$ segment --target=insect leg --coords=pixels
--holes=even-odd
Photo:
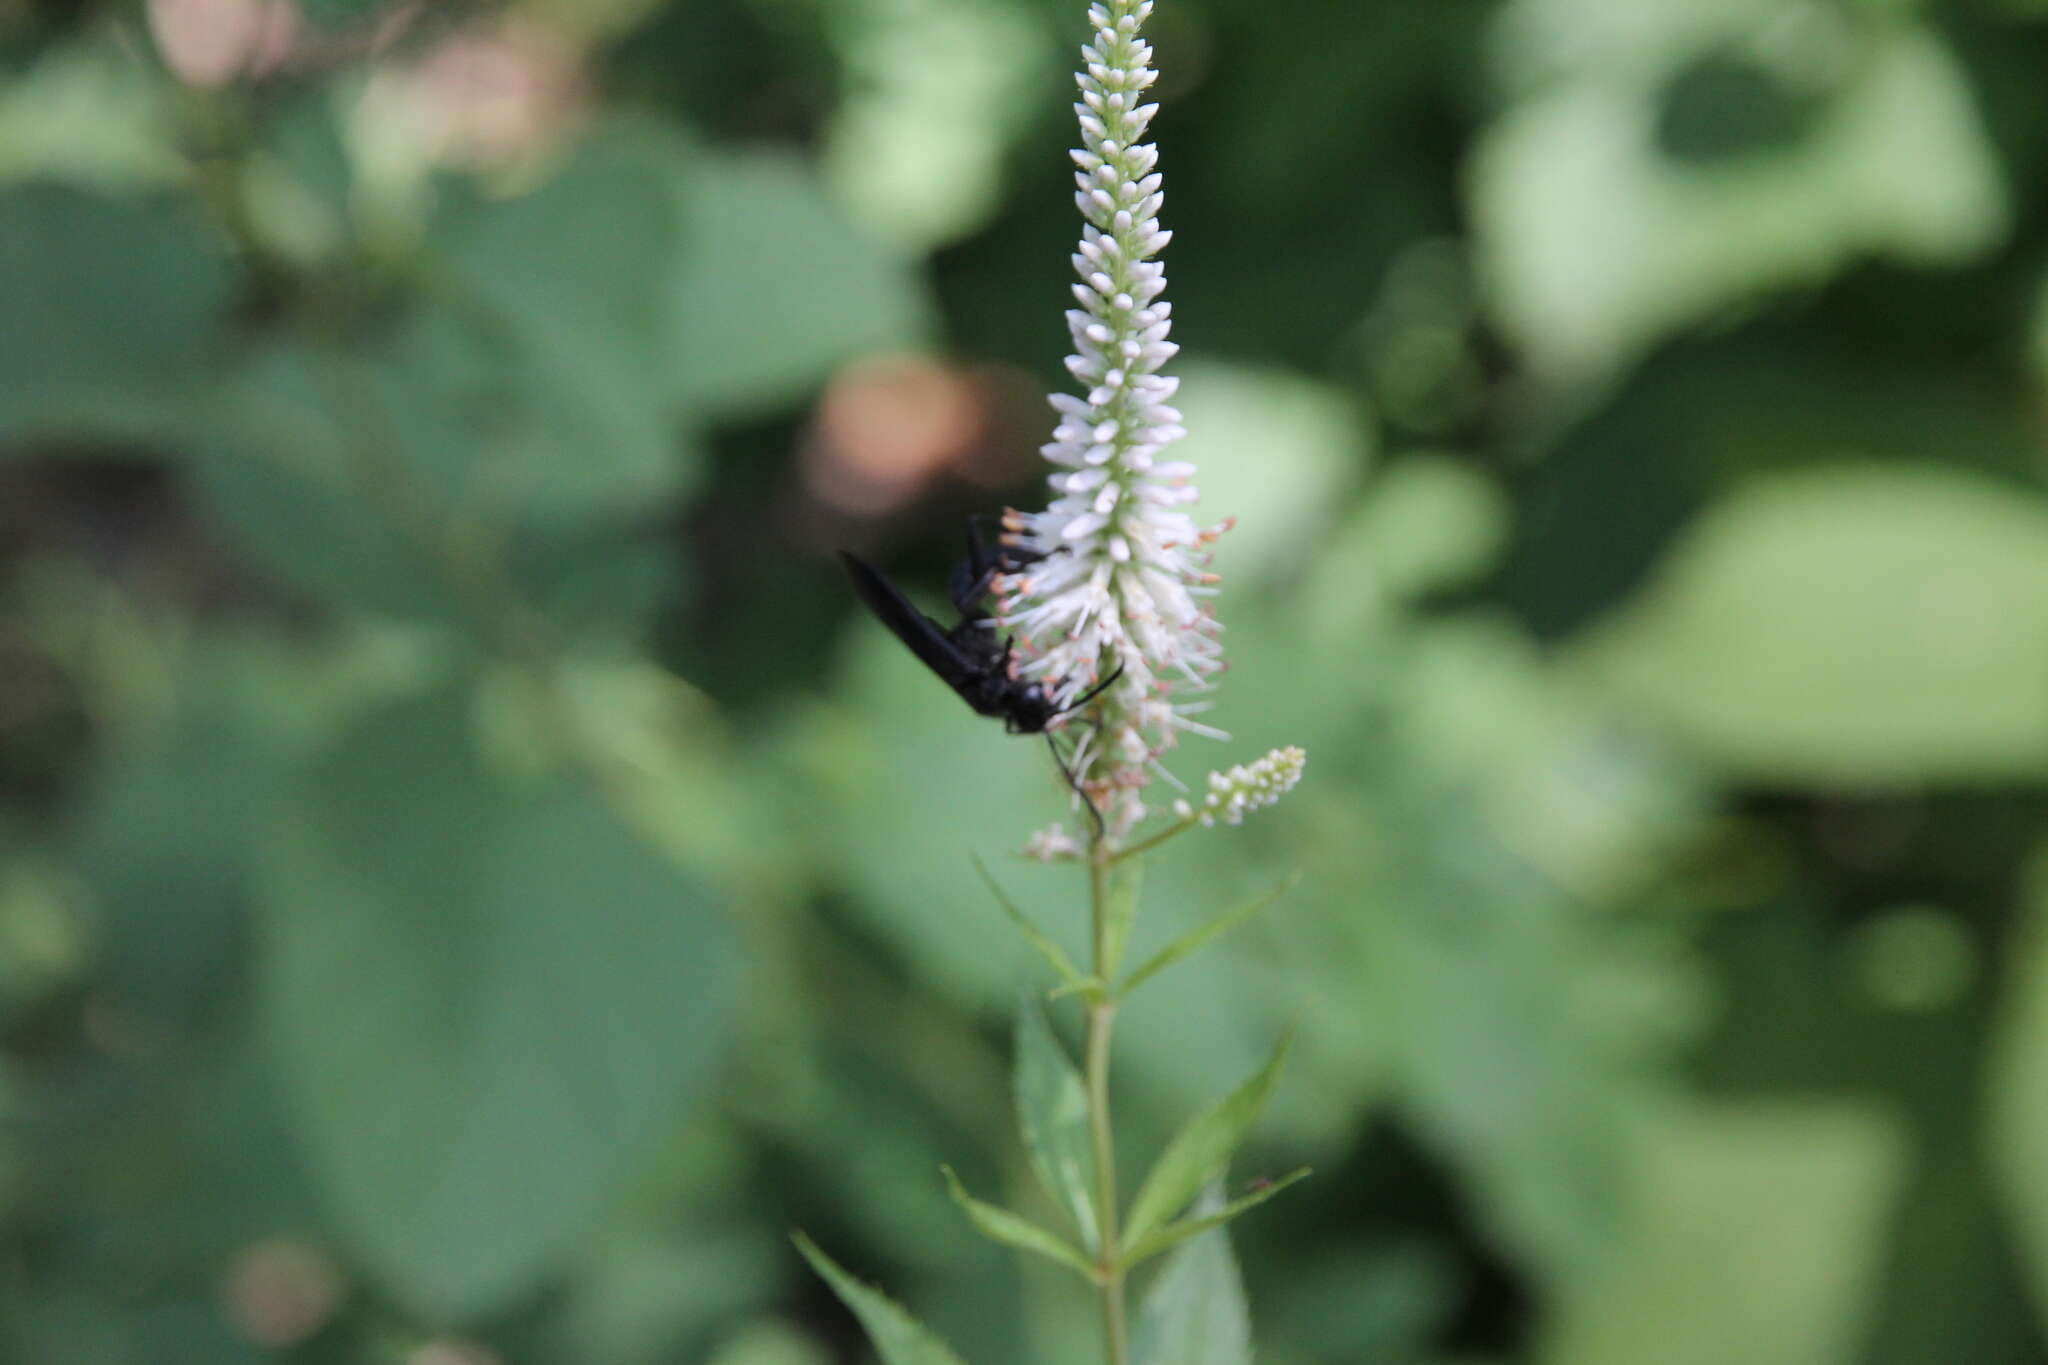
[[[1052,733],[1048,731],[1045,736],[1050,751],[1064,778],[1086,809],[1095,828],[1098,841],[1106,836],[1106,825],[1100,812],[1081,785],[1075,772],[1070,768],[1060,752]]]

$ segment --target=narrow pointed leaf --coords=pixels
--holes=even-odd
[[[1062,981],[1062,991],[1089,990],[1100,984],[1097,980],[1082,973],[1058,944],[1040,929],[1006,894],[990,873],[978,855],[971,855],[976,870],[1013,925],[1031,946],[1045,959]]]
[[[878,1291],[856,1280],[799,1231],[792,1239],[811,1266],[860,1321],[884,1365],[962,1365],[958,1356],[907,1312]]]
[[[1193,929],[1168,945],[1132,972],[1119,989],[1120,996],[1127,996],[1146,980],[1205,946],[1215,939],[1248,921],[1291,889],[1300,879],[1300,872],[1294,872],[1270,889]]]
[[[1218,1227],[1184,1245],[1165,1265],[1147,1293],[1139,1311],[1132,1351],[1136,1365],[1251,1365],[1252,1351],[1248,1304],[1242,1280],[1225,1231]],[[1203,1218],[1221,1212],[1222,1196],[1212,1188],[1196,1208]]]
[[[1220,1175],[1229,1158],[1267,1102],[1291,1048],[1293,1037],[1291,1029],[1282,1039],[1265,1067],[1211,1109],[1191,1120],[1174,1136],[1148,1173],[1132,1205],[1123,1241],[1125,1247],[1139,1246],[1158,1227],[1188,1204],[1206,1184]]]
[[[1080,1251],[1053,1233],[1010,1211],[974,1198],[964,1188],[950,1167],[941,1167],[951,1196],[966,1213],[977,1229],[992,1240],[1040,1255],[1075,1270],[1085,1277],[1093,1278],[1095,1269]]]
[[[1124,1258],[1124,1267],[1129,1269],[1158,1254],[1225,1223],[1252,1208],[1265,1202],[1311,1173],[1308,1168],[1301,1168],[1209,1212],[1196,1214],[1156,1229],[1140,1242],[1130,1244]]]
[[[1098,966],[1102,975],[1113,980],[1118,972],[1124,951],[1137,911],[1142,878],[1141,873],[1142,863],[1136,860],[1114,864],[1108,871],[1109,880],[1105,900],[1106,938],[1103,960]]]
[[[1020,1128],[1035,1172],[1048,1194],[1071,1217],[1086,1249],[1099,1249],[1099,1233],[1092,1196],[1095,1168],[1087,1122],[1087,1096],[1081,1076],[1051,1030],[1039,1001],[1027,995],[1020,998],[1017,1015],[1014,1090]]]

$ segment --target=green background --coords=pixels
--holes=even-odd
[[[505,6],[334,0],[0,0],[0,1359],[35,1365],[320,1362],[828,1365],[867,1350],[787,1236],[799,1227],[983,1365],[1093,1359],[1089,1296],[972,1234],[937,1173],[1044,1215],[1009,1114],[1009,1014],[1042,970],[988,900],[971,853],[1070,946],[1081,932],[1078,877],[1007,855],[1066,809],[1042,749],[968,713],[851,600],[831,552],[852,547],[936,602],[968,516],[1034,502],[1065,339],[1076,0],[536,0]],[[1212,719],[1235,738],[1186,741],[1170,765],[1186,779],[1292,742],[1311,755],[1303,786],[1273,812],[1175,844],[1150,868],[1137,952],[1299,869],[1281,906],[1146,990],[1119,1030],[1126,1182],[1178,1122],[1239,1082],[1298,1019],[1291,1068],[1234,1176],[1317,1170],[1234,1230],[1267,1365],[1940,1365],[2048,1361],[2048,8],[2028,0],[1161,0],[1154,25],[1181,394],[1208,519],[1239,519],[1217,553],[1230,660]]]

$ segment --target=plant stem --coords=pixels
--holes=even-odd
[[[1108,862],[1115,863],[1140,855],[1156,847],[1171,838],[1193,827],[1198,822],[1194,817],[1180,821],[1130,846],[1114,850],[1107,856]]]
[[[1128,1350],[1114,1142],[1109,1097],[1110,1047],[1117,1005],[1113,996],[1107,992],[1091,1001],[1087,1009],[1085,1072],[1090,1127],[1096,1172],[1095,1201],[1100,1238],[1097,1280],[1102,1300],[1107,1365],[1127,1365]],[[1111,857],[1111,848],[1098,835],[1089,846],[1093,972],[1106,982],[1111,971],[1107,895],[1107,871]]]

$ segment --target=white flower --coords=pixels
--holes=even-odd
[[[1175,801],[1173,809],[1178,820],[1212,826],[1219,820],[1230,825],[1240,824],[1247,813],[1272,805],[1298,784],[1306,762],[1305,752],[1297,746],[1273,750],[1251,764],[1234,766],[1226,772],[1211,772],[1207,782],[1207,794],[1200,807],[1183,800]]]
[[[1080,843],[1058,823],[1031,834],[1022,851],[1022,857],[1047,863],[1078,858],[1082,851]]]
[[[1067,314],[1075,350],[1066,364],[1085,391],[1051,397],[1060,419],[1043,453],[1054,467],[1048,508],[1005,518],[1008,543],[1043,557],[999,584],[1000,621],[1017,639],[1024,675],[1039,678],[1055,700],[1066,706],[1114,668],[1123,672],[1097,709],[1101,729],[1076,761],[1092,791],[1119,796],[1114,824],[1125,829],[1144,813],[1135,793],[1180,729],[1201,729],[1171,697],[1175,691],[1200,691],[1222,666],[1206,547],[1224,528],[1198,528],[1185,509],[1197,499],[1191,464],[1161,458],[1184,433],[1172,401],[1178,382],[1158,372],[1174,354],[1163,266],[1155,259],[1170,238],[1156,217],[1163,200],[1155,146],[1141,141],[1158,107],[1141,101],[1157,74],[1149,67],[1152,49],[1138,34],[1153,0],[1107,0],[1090,8],[1094,37],[1081,56],[1076,203],[1087,222],[1074,262],[1078,306]]]

